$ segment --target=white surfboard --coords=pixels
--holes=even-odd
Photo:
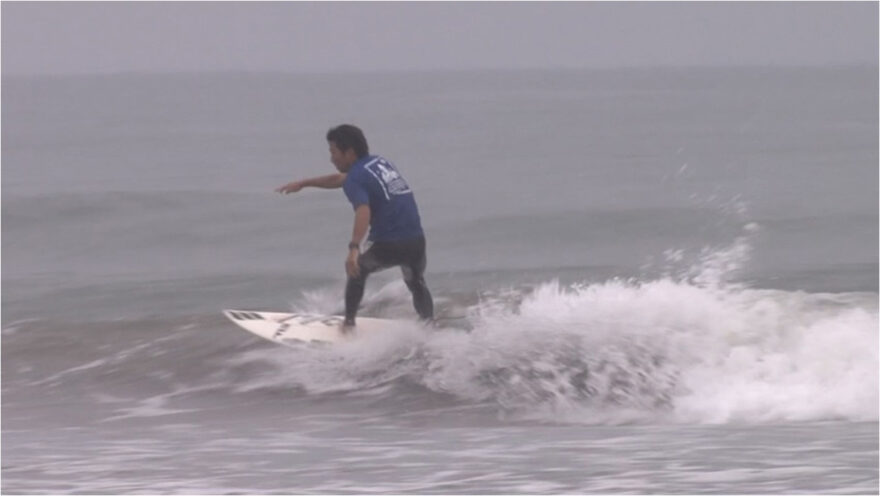
[[[363,317],[358,317],[355,329],[349,332],[342,332],[340,327],[344,317],[299,313],[288,313],[241,310],[223,310],[224,314],[237,325],[250,332],[265,339],[288,346],[295,346],[307,343],[341,343],[371,333],[401,328],[411,328],[418,325],[414,322]]]

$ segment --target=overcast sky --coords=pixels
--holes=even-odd
[[[614,3],[548,2],[526,3],[421,3],[334,3],[168,2],[148,3],[108,2],[86,3],[2,2],[2,69],[5,74],[234,70],[296,72],[327,72],[494,68],[566,68],[674,65],[781,65],[876,64],[878,60],[878,6],[876,2],[789,3]]]

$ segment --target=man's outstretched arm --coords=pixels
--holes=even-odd
[[[342,187],[346,177],[346,173],[337,173],[316,177],[288,183],[276,189],[276,192],[284,194],[295,193],[306,187],[314,187],[326,189],[334,189]]]

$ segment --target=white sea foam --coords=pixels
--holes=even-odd
[[[492,317],[475,331],[490,336],[499,355],[509,352],[529,354],[526,350],[569,334],[579,336],[582,348],[576,350],[589,365],[605,359],[615,364],[614,373],[631,373],[643,387],[629,388],[630,401],[621,401],[623,407],[644,407],[646,400],[664,399],[669,394],[671,412],[677,420],[704,422],[795,420],[838,418],[869,420],[878,418],[878,321],[876,307],[871,308],[869,296],[816,295],[743,289],[731,290],[701,287],[685,283],[663,280],[645,283],[615,281],[589,286],[565,288],[555,283],[544,284],[523,302],[519,314],[501,321]],[[553,351],[550,366],[561,372],[564,353],[558,348]],[[571,374],[560,373],[548,380],[557,390]],[[572,395],[561,396],[563,406],[570,406]],[[659,367],[644,362],[660,358]],[[537,359],[534,366],[548,366]]]

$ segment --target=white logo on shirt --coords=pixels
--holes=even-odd
[[[392,164],[384,159],[378,158],[365,165],[365,168],[378,180],[384,191],[387,199],[392,195],[396,196],[411,193],[410,187]]]

